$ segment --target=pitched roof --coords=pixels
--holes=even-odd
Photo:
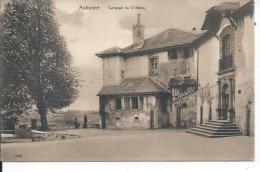
[[[117,46],[113,46],[115,47],[112,47],[101,52],[96,55],[101,54],[119,54],[123,52],[122,49],[121,49]]]
[[[201,29],[204,30],[209,30],[215,32],[217,32],[218,31],[223,17],[227,16],[231,14],[240,8],[240,3],[238,2],[223,2],[219,4],[212,7],[208,10],[206,11],[207,13],[205,18]]]
[[[173,29],[171,29],[173,28],[166,30],[154,36],[147,39],[145,39],[143,47],[139,49],[134,49],[134,45],[130,45],[122,50],[126,53],[130,53],[144,51],[157,49],[173,47],[186,45],[191,44],[200,37],[205,34],[205,32],[197,33],[182,31],[183,30]]]
[[[212,7],[208,10],[206,11],[209,12],[212,10],[215,10],[221,12],[225,12],[233,10],[237,10],[240,6],[240,2],[223,2],[219,4]]]
[[[97,56],[102,57],[118,54],[123,55],[129,55],[137,53],[141,53],[155,51],[157,52],[163,50],[175,47],[189,45],[193,43],[208,33],[205,31],[199,33],[197,32],[188,32],[177,29],[168,29],[156,35],[144,40],[144,45],[140,48],[136,48],[136,45],[133,44],[125,48],[119,50],[122,50],[120,51],[115,51],[111,52],[107,50],[96,54]]]
[[[109,95],[136,94],[147,94],[166,93],[170,93],[170,91],[165,87],[158,82],[149,77],[137,77],[135,78],[127,78],[122,81],[119,85],[110,86],[106,86],[101,89],[98,93],[98,96],[105,95]]]

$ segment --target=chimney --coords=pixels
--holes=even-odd
[[[133,24],[133,44],[137,45],[134,47],[136,48],[141,48],[144,44],[144,29],[145,29],[144,25],[141,24],[141,14],[138,14],[137,17],[137,22],[134,26]]]

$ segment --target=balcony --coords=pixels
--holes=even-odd
[[[228,56],[224,57],[219,60],[219,73],[222,73],[233,69],[234,65],[233,64],[233,58],[231,54],[230,56]]]

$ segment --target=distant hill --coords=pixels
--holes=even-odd
[[[102,86],[102,69],[96,68],[98,69],[92,68],[90,68],[87,65],[83,66],[77,67],[77,69],[80,75],[81,84],[80,91],[80,97],[76,100],[74,104],[73,104],[67,109],[76,110],[99,110],[99,100],[97,94],[100,89]]]

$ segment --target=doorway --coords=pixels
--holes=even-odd
[[[222,88],[222,99],[221,97],[222,101],[221,108],[220,120],[227,120],[227,116],[229,105],[230,93],[229,86],[228,84],[224,84]]]
[[[154,111],[152,109],[150,112],[150,129],[154,129]]]

